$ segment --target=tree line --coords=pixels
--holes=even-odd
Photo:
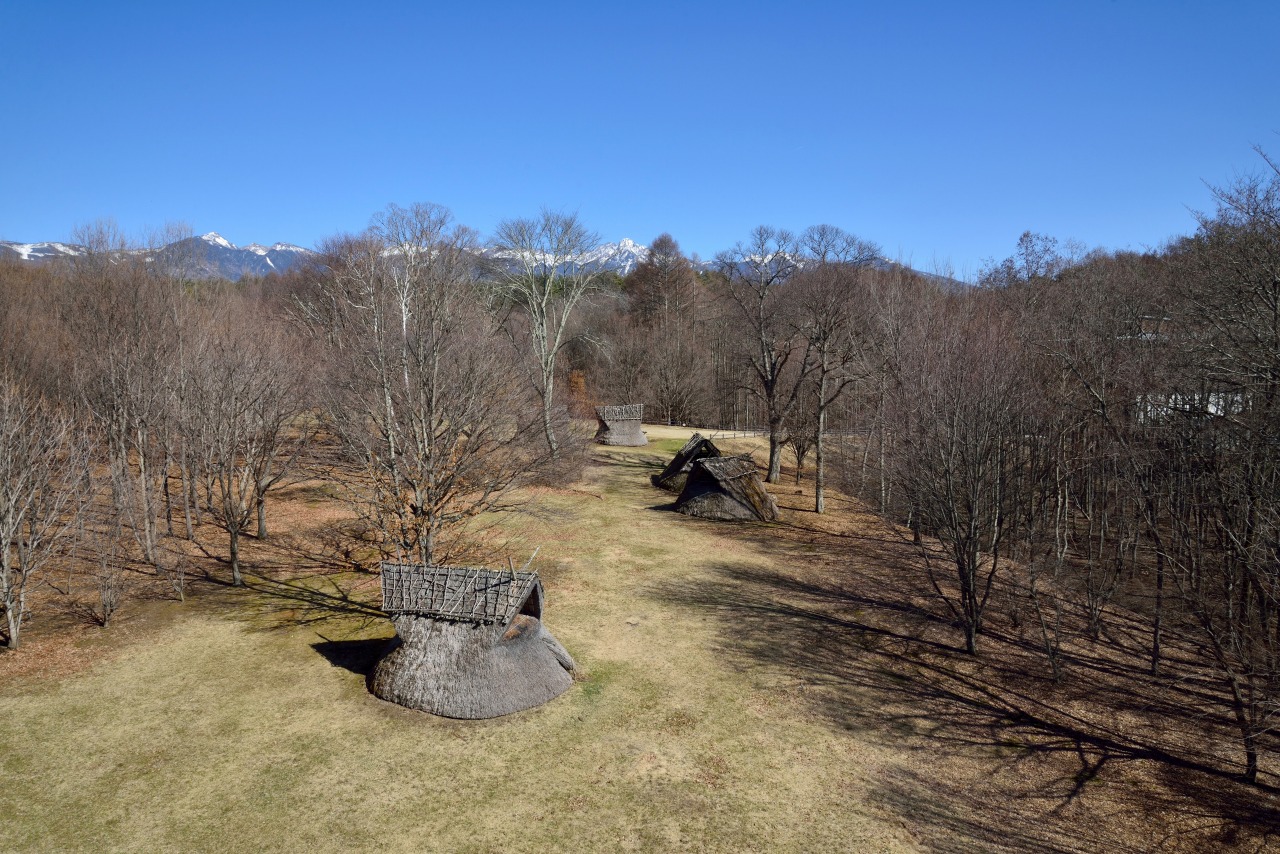
[[[1078,621],[1094,641],[1107,644],[1107,615],[1120,606],[1144,620],[1150,671],[1161,673],[1168,632],[1194,637],[1201,664],[1224,685],[1249,781],[1280,720],[1280,174],[1269,160],[1267,174],[1222,188],[1195,233],[1149,253],[1084,251],[1029,232],[970,286],[884,262],[876,244],[825,224],[794,232],[762,225],[707,264],[696,263],[665,233],[626,277],[581,261],[601,241],[575,216],[551,211],[503,222],[483,252],[478,235],[437,205],[389,206],[361,233],[330,238],[306,268],[268,281],[197,282],[128,252],[114,229],[98,225],[78,238],[89,250],[58,267],[0,267],[0,579],[7,646],[18,647],[32,587],[70,552],[97,585],[102,623],[118,605],[122,567],[141,563],[183,596],[185,566],[160,545],[165,538],[193,538],[206,522],[223,532],[231,583],[241,584],[240,538],[268,536],[269,497],[319,446],[336,453],[338,483],[379,555],[394,560],[441,564],[465,556],[476,527],[513,503],[514,488],[542,479],[571,479],[584,418],[595,404],[642,402],[652,420],[724,430],[758,430],[768,438],[767,481],[778,483],[788,455],[797,480],[812,469],[815,512],[825,513],[830,482],[902,527],[918,550],[933,594],[966,650],[977,657],[997,584],[1016,589],[1052,679],[1070,678],[1063,640]]]

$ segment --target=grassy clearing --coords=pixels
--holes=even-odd
[[[667,511],[671,498],[647,482],[691,432],[651,426],[649,448],[598,448],[581,484],[537,494],[529,512],[502,523],[516,556],[536,548],[548,595],[546,622],[583,667],[569,693],[539,709],[488,722],[449,722],[378,701],[365,690],[364,676],[392,628],[376,610],[377,578],[313,548],[342,514],[313,488],[298,488],[276,515],[295,536],[255,550],[251,590],[205,592],[187,605],[147,604],[108,633],[84,633],[56,678],[14,677],[0,685],[0,848],[19,850],[132,850],[748,851],[1133,851],[1270,850],[1276,846],[1280,797],[1236,782],[1213,691],[1192,679],[1143,680],[1140,637],[1129,661],[1083,643],[1073,648],[1072,680],[1053,686],[1023,630],[994,620],[978,663],[958,652],[956,630],[939,616],[909,543],[853,503],[834,494],[829,518],[805,512],[812,495],[788,482],[778,485],[782,525],[714,524]],[[760,450],[758,440],[727,440],[728,451]],[[1187,715],[1187,702],[1204,702],[1203,714]]]
[[[718,625],[659,594],[664,585],[698,578],[715,559],[759,560],[748,546],[724,539],[717,527],[651,508],[668,500],[639,476],[656,470],[664,450],[600,450],[614,464],[592,468],[581,492],[541,495],[542,515],[522,518],[512,532],[540,553],[548,594],[547,623],[583,665],[584,677],[567,695],[538,710],[490,722],[453,722],[399,709],[367,694],[362,673],[391,626],[351,611],[325,609],[335,590],[350,591],[362,576],[321,576],[286,586],[259,579],[253,592],[187,613],[162,631],[162,642],[131,644],[111,660],[49,686],[28,682],[0,693],[3,847],[17,849],[335,850],[353,848],[467,851],[574,850],[811,850],[836,846],[875,850],[910,850],[909,837],[866,802],[865,789],[879,759],[872,749],[791,708],[754,673],[736,670],[717,656]],[[349,600],[373,596],[366,583]]]

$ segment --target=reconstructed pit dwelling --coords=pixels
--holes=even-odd
[[[641,428],[644,404],[626,404],[624,405],[601,406],[596,408],[598,423],[598,429],[595,435],[595,441],[600,444],[622,446],[644,446],[648,444],[647,439]]]
[[[383,610],[392,617],[397,633],[371,676],[371,689],[378,697],[404,706],[451,718],[476,719],[497,717],[541,705],[560,695],[572,685],[573,659],[541,622],[544,594],[537,572],[507,571],[468,567],[435,567],[383,563],[382,570]]]
[[[680,493],[683,489],[693,465],[698,459],[722,457],[722,453],[712,441],[695,432],[662,472],[653,476],[651,480],[654,485],[671,492]]]
[[[698,459],[693,462],[684,487],[676,501],[676,510],[687,515],[709,519],[728,521],[776,521],[779,517],[776,501],[766,490],[750,455]]]

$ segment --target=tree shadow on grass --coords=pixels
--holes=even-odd
[[[592,464],[626,470],[640,470],[654,473],[662,471],[666,464],[661,458],[656,456],[631,453],[621,453],[617,454],[592,456]]]
[[[348,571],[320,573],[287,578],[277,578],[257,573],[257,567],[246,567],[243,586],[236,588],[226,579],[211,579],[224,594],[206,599],[206,603],[249,625],[254,629],[266,631],[303,627],[341,631],[348,635],[363,635],[388,622],[388,617],[378,606],[379,576]]]
[[[1077,852],[1154,850],[1145,832],[1161,828],[1160,850],[1194,850],[1231,844],[1251,851],[1272,843],[1280,823],[1280,793],[1273,773],[1260,786],[1243,785],[1222,698],[1196,679],[1147,676],[1143,661],[1080,655],[1068,661],[1073,677],[1065,685],[1052,682],[1034,645],[1006,632],[982,635],[983,656],[975,660],[956,646],[960,633],[926,605],[909,597],[909,573],[871,572],[862,561],[828,577],[802,576],[723,562],[709,567],[713,577],[666,582],[651,592],[666,601],[719,617],[722,628],[721,652],[739,666],[779,669],[792,680],[788,689],[834,726],[922,757],[928,773],[916,774],[904,766],[874,785],[875,799],[886,809],[909,820],[930,850],[948,852],[980,850]]]

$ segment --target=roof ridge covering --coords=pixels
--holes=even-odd
[[[625,404],[621,405],[612,405],[600,406],[596,408],[597,415],[607,421],[634,420],[643,420],[643,414],[644,404]]]
[[[537,572],[501,570],[478,567],[444,566],[426,566],[419,564],[400,564],[387,562],[382,564],[381,584],[383,597],[382,610],[392,615],[409,614],[477,624],[508,624],[520,611],[527,599],[536,591],[541,602],[541,584]]]

